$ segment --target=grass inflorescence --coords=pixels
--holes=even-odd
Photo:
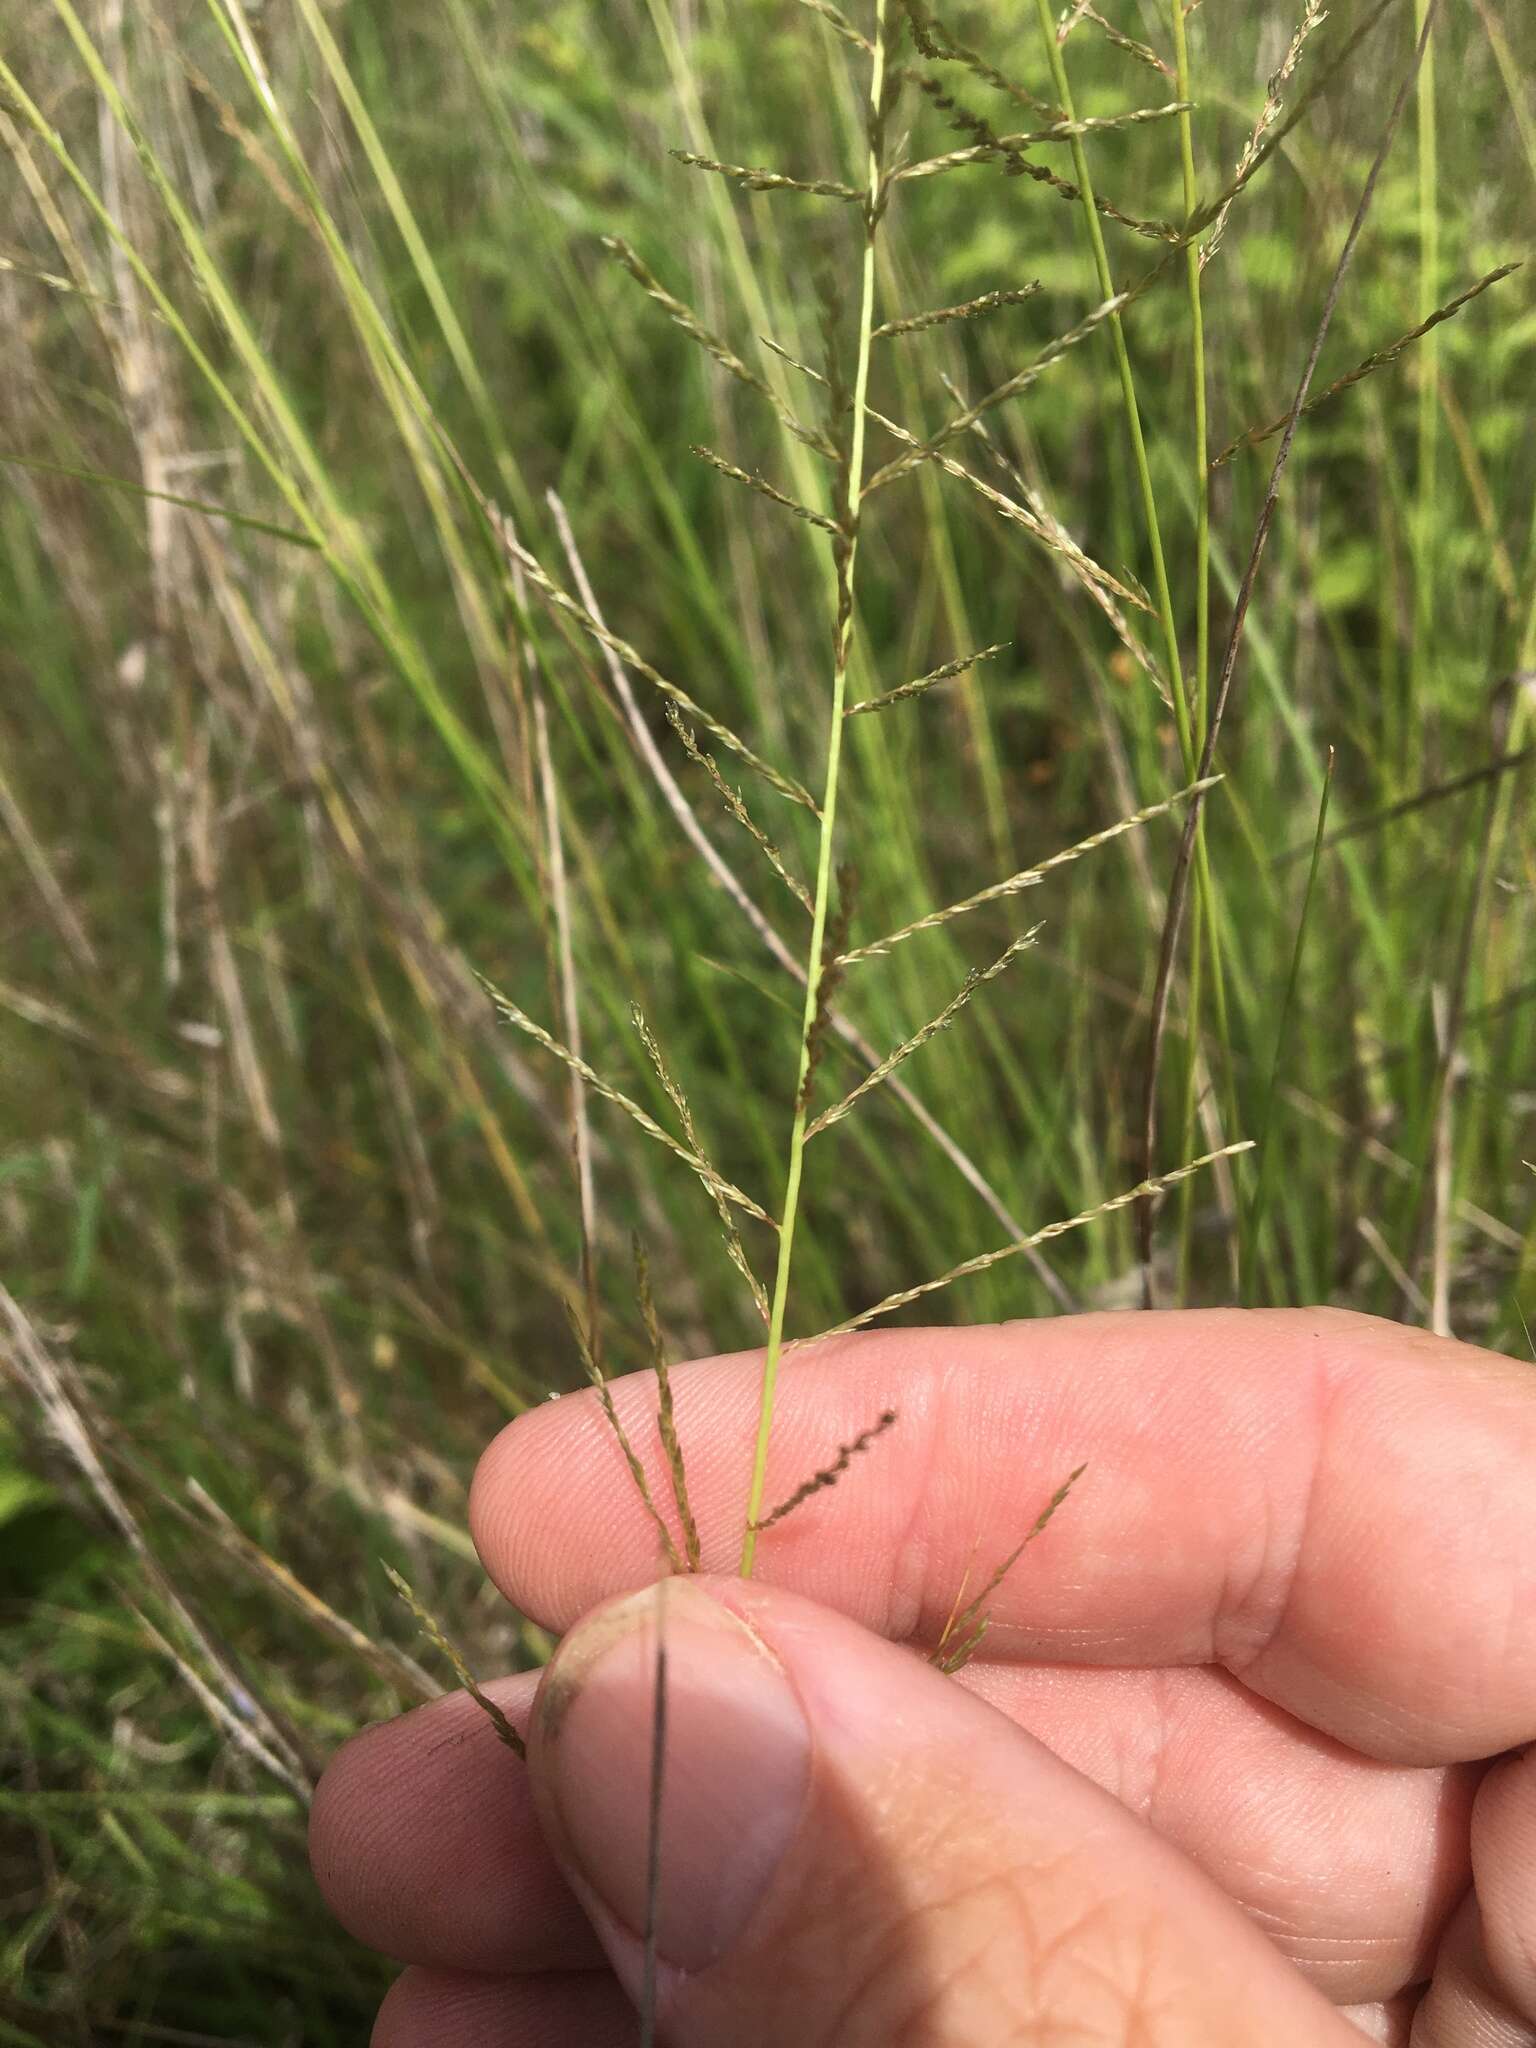
[[[464,1526],[468,1472],[489,1434],[553,1393],[590,1383],[664,1573],[820,1538],[900,1439],[889,1417],[787,1471],[773,1409],[808,1345],[877,1322],[1167,1303],[1342,1301],[1521,1351],[1536,1250],[1531,1142],[1536,454],[1522,428],[1536,336],[1528,247],[1536,168],[1531,22],[1513,0],[1264,0],[1247,10],[884,0],[401,9],[373,0],[24,0],[0,35],[0,151],[9,190],[0,443],[7,950],[0,981],[0,1369],[17,1393],[0,1425],[6,1612],[7,2038],[360,2038],[381,1969],[320,1924],[302,1864],[302,1810],[325,1752],[354,1727],[433,1693],[381,1554],[459,1677],[542,1662],[548,1639],[488,1596]],[[742,1525],[714,1529],[689,1486],[690,1392],[676,1361],[767,1342]],[[957,1594],[939,1661],[954,1670],[983,1648],[997,1578]],[[977,1529],[983,1572],[1016,1533]]]

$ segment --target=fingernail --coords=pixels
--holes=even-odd
[[[638,1940],[645,1926],[651,1829],[651,1782],[658,1639],[665,1644],[665,1735],[656,1944],[662,1960],[692,1972],[720,1959],[743,1931],[791,1841],[805,1800],[809,1771],[809,1734],[802,1708],[781,1666],[755,1634],[701,1587],[675,1578],[600,1613],[566,1639],[540,1694],[534,1760],[555,1803],[559,1851],[614,1918]]]

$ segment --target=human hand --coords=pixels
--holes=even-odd
[[[779,1385],[768,1498],[784,1495],[888,1406],[899,1423],[842,1479],[761,1539],[755,1579],[671,1580],[666,1595],[668,1730],[658,1931],[660,2038],[674,2048],[1211,2048],[1526,2047],[1536,2043],[1536,1751],[1500,1756],[1536,1736],[1536,1369],[1359,1315],[1320,1310],[1119,1315],[853,1337],[790,1355]],[[519,1418],[492,1443],[475,1477],[470,1522],[488,1573],[511,1602],[565,1639],[550,1669],[486,1688],[531,1740],[526,1771],[462,1693],[360,1735],[332,1761],[313,1810],[312,1859],[330,1905],[359,1938],[410,1964],[383,2005],[374,2048],[631,2048],[641,1972],[657,1596],[591,1610],[656,1578],[656,1539],[594,1399],[582,1393]],[[730,1572],[742,1526],[759,1390],[756,1353],[674,1370],[679,1431],[709,1571]],[[924,1662],[968,1575],[974,1592],[1070,1470],[1088,1462],[1077,1489],[992,1598],[993,1629],[958,1680]],[[665,1496],[650,1374],[614,1386],[620,1415]]]

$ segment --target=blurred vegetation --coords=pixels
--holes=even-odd
[[[856,206],[796,191],[755,191],[679,163],[669,149],[836,183],[862,180],[864,61],[830,10],[786,0],[387,4],[363,0],[2,0],[0,652],[0,1328],[1,1565],[0,2041],[357,2041],[387,1972],[326,1927],[303,1865],[303,1796],[338,1738],[451,1682],[384,1577],[396,1562],[482,1674],[541,1657],[547,1645],[484,1586],[463,1527],[473,1460],[500,1423],[582,1376],[567,1313],[588,1314],[569,1073],[486,1001],[480,973],[676,1135],[681,1126],[630,1015],[643,1011],[718,1173],[776,1211],[793,1100],[801,991],[680,827],[652,757],[794,957],[805,924],[668,722],[656,691],[511,567],[500,516],[562,591],[589,588],[610,629],[785,775],[820,786],[835,600],[826,535],[690,453],[700,443],[826,517],[834,475],[613,260],[613,236],[791,409],[819,419],[821,389],[764,342],[813,367],[852,329],[862,240]],[[1536,738],[1536,299],[1521,269],[1303,421],[1247,631],[1204,823],[1210,889],[1181,953],[1157,1098],[1156,1171],[1247,1136],[1264,1142],[1164,1199],[1146,1269],[1129,1207],[906,1311],[978,1320],[1095,1305],[1334,1300],[1520,1351],[1535,1265],[1532,738]],[[1001,653],[906,703],[849,722],[839,843],[855,947],[1045,858],[1188,783],[1176,725],[1145,671],[1160,660],[1147,523],[1106,328],[945,451],[1036,521],[1033,533],[930,460],[871,498],[861,540],[850,694],[864,699],[997,642]],[[878,1055],[899,1044],[1035,922],[1039,940],[901,1071],[951,1156],[887,1086],[810,1150],[788,1326],[801,1335],[1139,1182],[1150,1004],[1179,807],[1024,890],[849,968],[836,1002]],[[1372,9],[1335,0],[1280,95],[1304,114],[1239,197],[1202,279],[1211,451],[1286,412],[1416,25],[1413,0]],[[1446,8],[1325,344],[1319,391],[1502,265],[1526,258],[1536,181],[1536,16],[1513,0]],[[875,343],[870,403],[922,438],[1101,303],[1079,204],[1017,169],[1017,153],[899,184],[879,241],[883,319],[1034,286],[1015,303]],[[609,1370],[648,1362],[628,1245],[641,1232],[673,1356],[750,1346],[763,1331],[697,1176],[591,1097],[592,1284]],[[1124,316],[1187,675],[1197,658],[1191,313],[1181,258]],[[946,26],[1047,106],[1032,116],[965,65],[900,53],[955,105],[906,89],[889,140],[914,161],[1049,120],[1056,103],[1031,12],[958,5]],[[1197,193],[1230,179],[1298,25],[1284,5],[1207,3],[1188,17]],[[1063,46],[1079,116],[1176,101],[1167,8],[1113,0],[1120,44],[1082,10]],[[1088,134],[1099,194],[1153,224],[1185,218],[1177,120]],[[1273,456],[1269,441],[1212,474],[1212,644],[1219,657]],[[816,822],[697,730],[795,875],[814,876]],[[1171,246],[1109,219],[1106,249],[1122,288]],[[1117,627],[1045,529],[1066,533],[1124,589]],[[871,1064],[827,1034],[824,1103]],[[1330,839],[1297,936],[1331,748]],[[744,1253],[771,1280],[772,1233],[746,1217]],[[1022,153],[1070,178],[1063,142]]]

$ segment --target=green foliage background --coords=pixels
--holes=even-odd
[[[862,176],[862,59],[797,0],[615,0],[608,6],[288,0],[0,0],[3,179],[0,551],[0,1252],[10,1399],[0,1433],[2,2039],[357,2040],[385,1971],[325,1929],[302,1867],[302,1790],[337,1739],[431,1689],[379,1560],[396,1561],[483,1673],[545,1650],[483,1587],[462,1527],[474,1456],[501,1422],[580,1376],[566,1315],[583,1297],[567,1074],[491,1011],[476,971],[567,1038],[537,720],[546,719],[584,1050],[596,1070],[676,1129],[629,1013],[644,1010],[720,1173],[776,1208],[794,1087],[800,995],[677,829],[590,635],[511,583],[481,500],[492,500],[563,589],[574,576],[545,492],[557,492],[610,627],[782,770],[816,788],[826,723],[833,596],[826,538],[689,453],[699,443],[826,511],[831,477],[604,252],[614,235],[807,418],[817,392],[761,340],[819,364],[824,317],[846,334],[860,253],[856,208],[795,192],[753,192],[682,166],[670,148],[837,182]],[[1536,304],[1524,269],[1304,423],[1250,623],[1206,825],[1227,1003],[1175,993],[1156,1166],[1250,1135],[1270,1148],[1268,1211],[1253,1230],[1254,1157],[1187,1184],[1157,1215],[1158,1300],[1340,1301],[1520,1350],[1536,1245],[1530,769],[1465,780],[1530,744],[1536,719]],[[837,1000],[879,1050],[898,1044],[1035,921],[1041,938],[903,1073],[994,1193],[970,1187],[886,1090],[811,1149],[790,1327],[803,1335],[995,1244],[1108,1200],[1138,1181],[1147,1014],[1178,817],[1122,837],[1030,890],[851,968]],[[1186,782],[1167,710],[1063,560],[930,464],[871,501],[860,557],[852,694],[869,697],[985,644],[1005,652],[917,700],[851,723],[840,852],[855,865],[854,945],[1044,858]],[[1321,365],[1325,384],[1528,247],[1536,180],[1536,22],[1511,0],[1446,7],[1417,104],[1396,143]],[[877,344],[872,402],[920,434],[1007,377],[1099,303],[1078,206],[991,161],[900,186],[881,240],[883,318],[1034,283],[1025,303]],[[1239,200],[1203,283],[1213,447],[1285,411],[1416,24],[1395,3]],[[642,1232],[674,1356],[762,1340],[703,1187],[608,1105],[592,1104],[597,1270],[609,1367],[645,1363],[628,1239]],[[949,451],[1006,495],[1028,493],[1133,592],[1152,574],[1112,357],[1101,331]],[[1177,267],[1126,316],[1182,635],[1193,648],[1195,499],[1188,306]],[[1208,0],[1189,19],[1200,192],[1230,176],[1297,24],[1282,7]],[[923,1306],[967,1321],[1142,1299],[1134,1214],[1123,1210],[1046,1248],[1058,1295],[1016,1259]],[[1099,192],[1138,217],[1183,217],[1174,122],[1091,136]],[[708,835],[801,956],[801,918],[637,681],[654,738]],[[1167,104],[1173,85],[1082,20],[1065,45],[1080,114]],[[1274,444],[1215,473],[1212,564],[1218,650]],[[1031,10],[964,5],[949,26],[1048,100]],[[815,824],[722,752],[718,763],[800,875],[814,870]],[[966,146],[942,111],[909,91],[894,123],[914,158]],[[1337,753],[1329,826],[1290,1009],[1287,988],[1329,747]],[[1367,11],[1337,0],[1285,90],[1292,105]],[[1026,117],[954,63],[942,87],[998,128]],[[1117,0],[1117,25],[1172,59],[1165,8]],[[1108,225],[1120,284],[1166,246]],[[145,486],[277,525],[295,540],[141,495]],[[862,1070],[829,1038],[826,1100]],[[749,1221],[748,1253],[771,1276],[770,1236]]]

